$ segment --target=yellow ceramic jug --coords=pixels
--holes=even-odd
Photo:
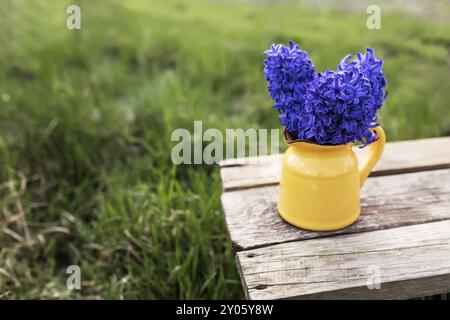
[[[356,221],[360,214],[360,203],[359,190],[382,154],[386,138],[383,129],[379,126],[372,130],[378,134],[378,139],[370,145],[370,151],[368,157],[358,165],[358,161],[352,149],[352,144],[331,146],[327,145],[322,145],[296,140],[292,140],[288,133],[285,133],[285,141],[290,145],[283,158],[278,207],[280,215],[288,222],[300,228],[317,231],[334,230],[346,227]]]

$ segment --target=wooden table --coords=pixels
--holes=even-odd
[[[230,239],[236,255],[237,264],[246,295],[250,299],[306,299],[310,298],[329,299],[406,299],[450,292],[450,137],[388,143],[380,161],[361,191],[362,214],[358,221],[345,229],[331,232],[315,232],[299,229],[288,224],[279,217],[276,207],[282,155],[276,155],[253,158],[226,160],[221,163],[221,174],[223,185],[222,203]],[[357,149],[357,157],[363,157],[362,150]],[[378,279],[381,283],[377,290]]]

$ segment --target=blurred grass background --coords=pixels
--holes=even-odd
[[[194,120],[203,120],[203,128],[280,128],[262,73],[263,51],[273,43],[287,43],[291,38],[309,52],[317,70],[334,69],[343,56],[372,46],[384,60],[390,95],[381,112],[381,120],[390,141],[450,135],[450,79],[449,58],[450,36],[450,4],[439,1],[426,1],[419,4],[428,10],[412,10],[401,1],[381,1],[382,30],[367,30],[365,9],[370,2],[343,1],[336,5],[332,2],[244,1],[50,1],[3,0],[0,5],[0,224],[0,298],[225,298],[244,298],[226,233],[220,205],[221,186],[217,166],[173,166],[170,159],[172,129],[183,127],[192,130]],[[82,291],[69,291],[66,286],[66,266],[78,264],[82,271]],[[66,30],[66,7],[70,4],[81,5],[82,30]]]

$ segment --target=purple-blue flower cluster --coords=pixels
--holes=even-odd
[[[298,116],[304,107],[305,96],[308,83],[314,79],[315,73],[314,67],[306,52],[299,49],[299,46],[294,44],[291,40],[289,49],[282,45],[272,45],[271,49],[264,52],[267,58],[264,62],[264,73],[269,85],[268,86],[269,92],[275,103],[273,107],[278,110],[282,124],[287,128],[293,128],[298,126],[300,118]]]
[[[348,62],[350,55],[344,58],[339,65],[337,71],[327,70],[323,73],[316,74],[314,67],[306,52],[302,50],[291,41],[289,49],[282,45],[273,45],[271,49],[265,52],[267,58],[264,63],[264,73],[268,83],[268,89],[275,102],[274,108],[278,110],[281,122],[289,133],[298,138],[310,141],[314,143],[336,145],[352,142],[361,142],[369,144],[377,140],[370,129],[377,126],[377,113],[387,96],[384,92],[386,80],[382,70],[382,61],[376,58],[373,49],[368,48],[366,54],[357,53],[357,60]]]

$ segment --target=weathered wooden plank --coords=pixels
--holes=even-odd
[[[447,168],[450,168],[450,137],[435,138],[409,141],[392,142],[387,144],[382,157],[372,173],[372,176],[377,176],[397,173],[418,171]],[[275,185],[279,182],[282,155],[273,155],[251,158],[230,159],[221,162],[221,174],[223,187],[225,191],[249,188],[259,186]],[[367,152],[367,148],[354,148],[358,158],[364,157]]]
[[[273,186],[228,192],[222,195],[222,204],[231,241],[236,251],[245,250],[284,242],[323,237],[340,234],[355,233],[450,219],[450,169],[443,169],[439,170],[377,177],[368,179],[361,191],[361,199],[362,213],[357,222],[343,230],[328,232],[315,232],[299,229],[290,225],[282,220],[277,211],[276,206],[278,195],[278,186]]]
[[[291,242],[237,253],[238,265],[245,281],[244,285],[247,296],[252,299],[317,298],[340,299],[344,298],[357,299],[407,299],[450,291],[450,221],[437,222],[328,238]],[[367,284],[375,285],[378,279],[381,283],[379,289],[368,290]]]

